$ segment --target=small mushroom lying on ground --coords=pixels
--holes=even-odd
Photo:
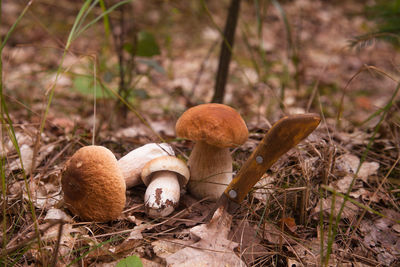
[[[190,170],[191,178],[188,184],[188,189],[191,194],[198,198],[203,198],[207,197],[213,200],[218,199],[232,179],[232,159],[230,154],[229,147],[234,147],[242,144],[248,139],[248,131],[245,123],[238,112],[231,107],[221,104],[212,103],[199,105],[189,109],[179,118],[176,124],[176,130],[177,136],[191,140],[197,141],[190,155],[188,163]]]
[[[118,160],[118,165],[122,172],[127,188],[130,188],[137,185],[142,183],[140,176],[143,168],[145,164],[153,159],[163,156],[169,156],[167,155],[175,156],[174,152],[171,146],[165,143],[158,144],[154,143],[150,143],[135,149],[130,152]]]
[[[178,204],[180,197],[180,189],[187,184],[190,174],[189,169],[183,161],[173,156],[164,156],[157,158],[150,161],[145,165],[142,171],[141,176],[144,183],[147,187],[144,198],[145,202],[146,213],[151,217],[163,217],[172,213]]]
[[[68,208],[73,213],[85,220],[97,221],[101,222],[115,220],[121,213],[125,207],[126,195],[125,197],[126,187],[122,173],[117,163],[117,160],[112,152],[106,148],[101,146],[85,146],[76,151],[72,157],[67,162],[62,174],[62,187],[64,194],[64,199]]]

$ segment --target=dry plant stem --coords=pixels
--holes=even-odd
[[[325,157],[328,153],[328,157],[329,158],[325,159],[325,166],[323,174],[323,184],[328,185],[329,181],[329,176],[331,173],[334,166],[334,158],[336,154],[336,148],[335,146],[331,146],[329,145],[325,154]]]
[[[34,240],[37,236],[35,229],[33,232],[28,233],[24,235],[24,239],[21,234],[19,235],[12,240],[7,247],[0,252],[0,257],[3,257],[12,252],[23,247],[28,245],[28,243]],[[58,220],[53,222],[49,223],[42,228],[44,229],[39,229],[39,236],[42,235],[48,230],[57,224],[62,224],[65,222],[61,220]],[[17,240],[22,239],[21,242]],[[12,243],[18,243],[14,245]]]
[[[191,177],[188,184],[189,191],[196,197],[201,198],[208,196],[213,200],[218,199],[224,191],[232,179],[232,159],[230,153],[229,148],[221,148],[209,145],[205,142],[199,141],[195,145],[189,159],[188,164],[190,168]]]
[[[360,162],[345,195],[346,196],[343,201],[341,205],[340,209],[337,215],[333,229],[332,235],[328,236],[328,244],[326,256],[326,264],[329,260],[330,254],[332,250],[332,243],[336,236],[337,231],[339,226],[339,222],[349,195],[356,181],[357,176],[360,170],[361,166],[365,160],[375,140],[377,134],[386,116],[393,104],[397,96],[400,89],[400,81],[396,87],[396,88],[391,97],[387,103],[382,109],[382,114],[378,122],[374,128],[374,131],[360,160]]]
[[[187,216],[189,211],[195,206],[200,204],[205,201],[203,200],[199,200],[188,207],[170,217],[166,218],[162,221],[158,223],[152,224],[147,224],[145,229],[149,230],[162,225],[173,220],[177,220],[181,221],[192,222],[200,223],[203,221],[188,220],[182,219],[182,218]],[[103,234],[92,236],[95,238],[101,238],[114,235],[121,234],[125,234],[134,231],[134,229],[126,229],[128,230],[123,230],[121,231]]]
[[[125,33],[124,12],[124,8],[123,6],[118,10],[120,11],[119,20],[120,33],[118,34],[113,31],[113,35],[115,44],[115,49],[118,56],[119,68],[119,83],[118,94],[122,96],[125,99],[127,99],[127,90],[125,80],[125,71],[123,52],[123,47],[125,40],[124,41]],[[127,114],[127,108],[125,105],[121,105],[121,102],[118,102],[117,104],[123,118],[125,121]]]
[[[63,229],[64,224],[62,223],[59,224],[59,229],[58,233],[56,246],[53,253],[53,257],[51,261],[51,265],[49,266],[55,267],[57,263],[57,256],[58,254],[61,241]]]
[[[283,234],[284,231],[284,220],[286,217],[286,209],[287,197],[287,193],[288,192],[284,191],[283,208],[282,213],[282,217],[280,225],[280,229]],[[284,236],[280,235],[279,242],[279,251],[282,252],[283,246],[283,237]]]
[[[26,190],[28,198],[28,204],[32,217],[36,234],[38,239],[39,257],[42,257],[41,250],[40,234],[39,232],[38,225],[36,217],[35,209],[33,205],[30,190],[27,179],[27,176],[24,170],[23,165],[21,154],[15,134],[13,123],[8,113],[8,111],[4,96],[3,88],[2,63],[2,55],[3,49],[9,38],[14,31],[16,27],[27,12],[33,1],[34,0],[30,0],[25,6],[20,14],[6,34],[3,40],[0,36],[0,95],[1,115],[0,119],[2,124],[2,135],[1,133],[2,141],[3,146],[3,132],[7,131],[10,138],[11,139],[16,150],[23,170],[23,176]],[[5,215],[7,210],[6,191],[5,162],[2,158],[1,167],[1,173],[3,198],[4,202],[3,213]],[[3,222],[4,232],[3,243],[5,249],[6,247],[6,233],[7,229],[6,224],[7,217],[8,216],[3,216]],[[1,24],[2,2],[0,1],[0,26]],[[33,154],[34,158],[35,158],[35,153]],[[34,160],[32,164],[34,164]]]
[[[220,55],[216,81],[214,95],[211,102],[223,103],[223,99],[225,94],[225,87],[228,76],[229,70],[229,66],[231,58],[232,50],[234,43],[234,39],[236,28],[237,23],[239,15],[240,5],[240,0],[231,0],[225,27],[222,45]]]
[[[310,192],[309,187],[310,187],[310,183],[308,177],[306,179],[306,185],[305,189],[301,191],[300,211],[300,224],[305,225],[306,221],[306,209],[307,209]]]

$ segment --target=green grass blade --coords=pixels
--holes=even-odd
[[[281,15],[284,22],[285,29],[286,31],[286,35],[288,46],[289,53],[291,54],[290,52],[293,48],[293,42],[292,38],[291,27],[287,16],[286,13],[280,4],[277,0],[272,0],[272,2],[275,7]]]
[[[75,39],[81,34],[85,31],[91,26],[110,13],[120,6],[121,6],[128,3],[132,2],[134,0],[124,0],[126,1],[122,1],[114,5],[93,20],[91,21],[81,29],[80,29],[74,37],[73,40]]]
[[[81,18],[80,19],[78,24],[76,28],[76,32],[80,32],[79,31],[81,28],[87,17],[93,9],[99,2],[99,0],[95,0],[94,2],[90,4],[90,5],[84,12]]]
[[[334,189],[325,185],[322,185],[321,187],[326,190],[330,192],[334,195],[340,196],[341,198],[345,199],[355,205],[362,209],[379,216],[383,218],[387,218],[387,219],[391,220],[396,223],[400,223],[400,220],[395,220],[391,218],[390,218],[383,214],[375,210],[368,206],[363,204],[352,198],[351,198],[345,194],[338,192]]]
[[[328,260],[332,249],[332,245],[337,233],[338,226],[346,203],[349,199],[349,195],[354,185],[361,167],[367,156],[374,142],[376,136],[379,131],[381,125],[393,103],[395,98],[396,98],[400,88],[400,84],[399,82],[396,88],[390,99],[383,109],[384,111],[374,129],[372,136],[369,141],[366,148],[361,157],[360,162],[354,175],[351,183],[345,195],[346,196],[343,201],[339,211],[336,218],[335,224],[333,228],[332,238],[328,242],[327,254]]]
[[[321,200],[320,202],[320,210],[319,217],[320,235],[320,265],[323,266],[324,260],[324,236],[325,234],[323,222],[323,204]],[[320,198],[322,201],[323,197],[323,193],[322,188],[319,189],[320,194]]]
[[[105,34],[107,38],[109,37],[111,32],[111,28],[108,14],[105,14],[103,20],[104,27],[105,31]],[[104,0],[100,0],[100,6],[103,12],[106,12],[107,9],[105,4]]]
[[[66,265],[67,267],[72,266],[76,263],[82,259],[91,252],[103,246],[104,245],[115,241],[121,239],[121,237],[112,237],[114,238],[110,238],[110,239],[95,245],[91,248],[83,253],[78,257],[72,261],[67,265]],[[89,246],[85,246],[85,247],[80,248],[80,250],[89,248],[87,247]]]
[[[85,12],[90,4],[91,0],[86,0],[84,4],[81,8],[75,20],[72,28],[68,37],[67,42],[65,48],[68,49],[72,42],[74,38],[75,33],[76,35],[77,28]]]
[[[0,103],[2,128],[1,130],[2,146],[4,147],[3,141],[4,136],[4,132],[7,132],[17,152],[23,172],[23,176],[28,197],[29,208],[31,213],[34,225],[35,232],[38,236],[38,244],[39,248],[41,247],[37,221],[36,216],[35,209],[32,202],[30,189],[28,183],[26,174],[23,165],[21,154],[18,143],[16,137],[14,128],[13,123],[9,115],[7,105],[5,101],[4,93],[3,89],[2,62],[2,53],[5,46],[8,40],[14,31],[16,27],[22,19],[28,10],[31,5],[33,1],[31,0],[27,4],[16,20],[6,34],[3,41],[0,37],[0,94],[1,98]],[[1,158],[1,179],[3,198],[4,202],[3,211],[3,247],[5,248],[7,244],[6,209],[6,187],[7,185],[5,173],[5,158]],[[0,16],[2,12],[2,1],[0,1]],[[2,17],[0,17],[0,23],[1,25],[1,21]]]

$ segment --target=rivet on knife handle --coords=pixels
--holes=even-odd
[[[224,192],[230,199],[238,203],[240,203],[251,189],[269,168],[283,155],[311,133],[318,125],[320,121],[320,116],[313,114],[302,114],[300,115],[292,115],[283,118],[274,124],[261,141],[256,150],[254,151]]]

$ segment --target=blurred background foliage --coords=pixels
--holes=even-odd
[[[374,21],[376,24],[371,34],[375,35],[379,38],[389,41],[398,46],[400,45],[400,0],[376,0],[374,4],[367,6],[365,10],[366,16],[369,20]]]

